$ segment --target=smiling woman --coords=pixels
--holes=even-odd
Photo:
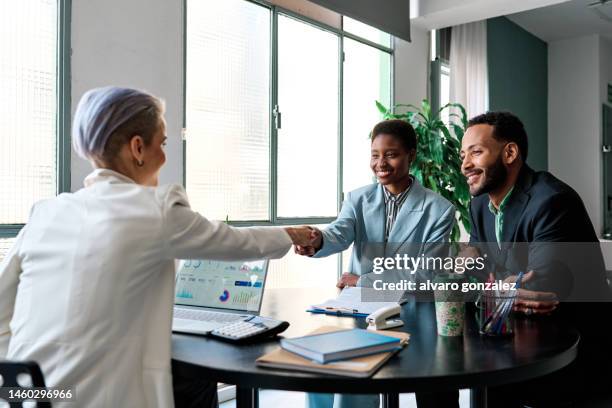
[[[381,122],[375,126],[371,134],[372,141],[370,166],[373,172],[380,184],[385,186],[390,193],[394,194],[398,194],[406,190],[411,183],[411,178],[409,174],[409,170],[416,153],[416,136],[414,130],[411,125],[404,121],[400,120],[390,120]]]

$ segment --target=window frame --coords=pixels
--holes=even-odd
[[[71,156],[70,140],[71,100],[70,65],[71,47],[70,43],[71,11],[72,0],[57,0],[57,18],[56,67],[57,71],[56,80],[57,93],[56,98],[57,108],[55,132],[56,142],[56,172],[57,178],[56,195],[61,193],[70,191],[70,178]],[[0,238],[12,238],[16,237],[25,224],[0,224]]]
[[[269,179],[270,185],[268,214],[270,220],[257,220],[227,221],[231,226],[277,226],[303,224],[329,224],[335,220],[344,200],[343,181],[343,127],[344,119],[343,115],[344,49],[344,38],[348,38],[387,53],[390,55],[390,100],[394,101],[394,39],[391,35],[391,46],[387,47],[344,31],[342,17],[340,29],[328,25],[263,0],[241,0],[267,8],[270,12],[270,39],[271,43],[269,67],[270,71],[270,104],[269,108],[270,122],[269,138],[270,142],[270,170]],[[328,217],[278,217],[277,210],[278,183],[277,179],[278,169],[278,130],[275,125],[275,108],[278,104],[278,15],[289,17],[336,35],[338,39],[338,100],[337,159],[337,211],[336,216]],[[188,0],[183,0],[183,110],[182,127],[186,129],[187,104],[186,100],[187,46],[187,26]],[[187,185],[186,141],[183,137],[183,186]]]

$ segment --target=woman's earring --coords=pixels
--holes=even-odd
[[[140,160],[138,162],[137,160],[137,164],[140,168],[141,167],[144,165],[144,161]]]

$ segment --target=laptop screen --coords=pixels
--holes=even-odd
[[[176,279],[175,294],[175,304],[234,310],[250,312],[259,312],[262,300],[268,263],[267,259],[248,262],[213,261],[207,260],[183,260],[180,264]]]

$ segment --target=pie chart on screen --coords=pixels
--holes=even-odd
[[[229,299],[230,295],[229,291],[225,289],[219,298],[219,299],[221,302],[225,302]]]

